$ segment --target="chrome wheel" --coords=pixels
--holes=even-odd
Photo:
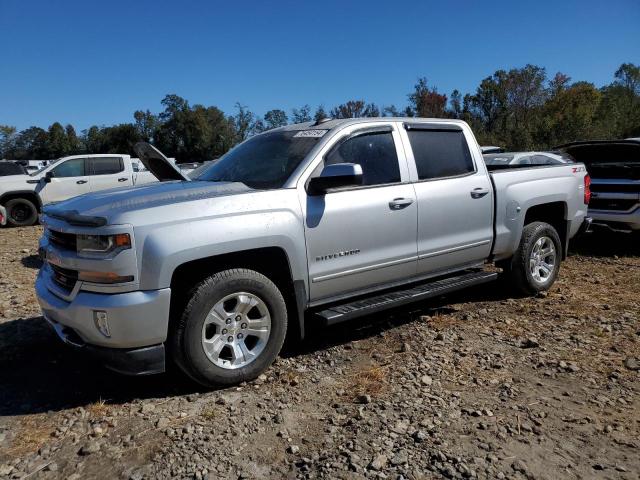
[[[551,238],[544,236],[536,241],[534,245],[530,256],[529,265],[531,275],[535,282],[542,284],[547,282],[553,274],[556,263],[556,252],[554,244]]]
[[[271,318],[265,302],[256,295],[245,292],[239,292],[226,296],[215,304],[206,317],[202,331],[202,345],[205,353],[210,361],[221,368],[234,369],[245,367],[256,359],[267,345],[271,329]]]

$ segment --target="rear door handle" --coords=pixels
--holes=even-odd
[[[407,207],[413,203],[413,199],[405,198],[396,198],[389,202],[389,205],[390,209],[395,210],[400,210]]]
[[[78,180],[76,183],[80,185],[82,184],[86,184],[87,182],[87,180]]]
[[[123,182],[127,180],[127,178],[118,178],[118,182]]]
[[[488,189],[479,187],[474,189],[470,192],[472,198],[476,199],[481,198],[488,194],[489,190]]]

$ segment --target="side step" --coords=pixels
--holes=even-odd
[[[363,298],[346,303],[335,305],[314,313],[326,326],[331,325],[388,309],[439,296],[471,286],[489,282],[495,280],[499,274],[494,272],[475,271],[433,281],[415,286],[402,290],[396,290]]]

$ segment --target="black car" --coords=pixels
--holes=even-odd
[[[0,176],[18,175],[22,175],[27,174],[27,170],[21,165],[15,162],[11,161],[0,161]]]

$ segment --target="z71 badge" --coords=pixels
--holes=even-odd
[[[343,251],[331,254],[319,256],[316,257],[316,261],[322,261],[341,257],[353,255],[358,254],[360,253],[360,249],[355,249],[351,250]]]

